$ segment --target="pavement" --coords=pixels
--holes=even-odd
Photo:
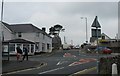
[[[35,67],[44,65],[44,63],[36,61],[22,61],[22,62],[14,60],[10,61],[3,60],[2,63],[2,74],[3,74],[16,71],[21,70],[33,68],[35,68]]]

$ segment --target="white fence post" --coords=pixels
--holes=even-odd
[[[113,63],[112,66],[112,76],[114,76],[118,75],[117,64]]]

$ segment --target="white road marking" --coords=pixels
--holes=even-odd
[[[58,68],[46,71],[39,73],[37,74],[43,74],[55,71],[65,68],[63,67],[59,68]]]
[[[68,66],[74,66],[86,63],[88,62],[73,62],[73,63]]]
[[[60,65],[64,63],[67,63],[69,61],[60,61],[56,64],[59,65]]]

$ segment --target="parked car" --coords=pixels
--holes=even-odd
[[[112,52],[112,50],[108,48],[104,48],[106,49],[103,49],[103,53],[106,54],[111,54]]]
[[[100,53],[107,54],[111,54],[112,52],[112,50],[106,47],[98,47],[94,50],[97,52],[98,51]]]
[[[63,50],[70,50],[70,45],[68,44],[63,44]]]

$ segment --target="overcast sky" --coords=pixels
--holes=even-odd
[[[96,16],[98,16],[98,20],[102,28],[101,28],[103,33],[107,34],[109,37],[114,38],[115,38],[115,36],[118,31],[118,3],[116,2],[79,2],[42,2],[14,2],[14,0],[13,1],[4,3],[4,17],[3,21],[4,21],[10,24],[17,23],[31,23],[40,28],[44,27],[48,28],[46,30],[48,33],[50,27],[56,25],[54,24],[59,24],[63,26],[65,28],[65,32],[61,32],[60,35],[63,42],[63,38],[65,35],[67,43],[70,43],[72,39],[75,45],[80,44],[81,44],[86,41],[85,36],[86,31],[85,28],[86,28],[85,19],[81,19],[81,17],[87,17],[88,33],[88,38],[92,37],[91,36],[91,24],[92,24],[95,17]]]

